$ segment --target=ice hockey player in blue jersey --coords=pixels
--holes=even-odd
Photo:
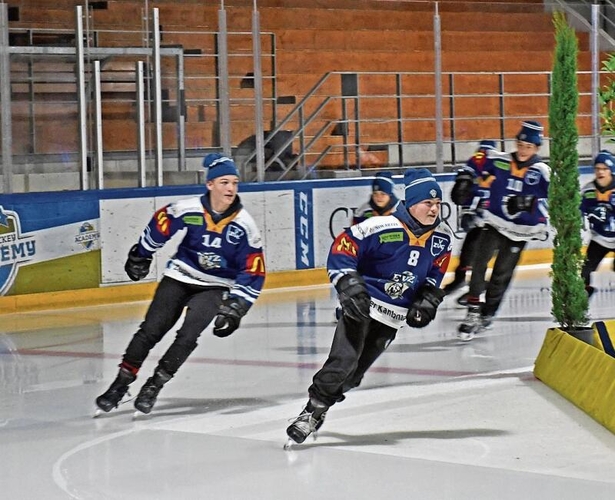
[[[477,245],[482,250],[475,256],[468,296],[468,311],[465,320],[459,325],[458,335],[461,340],[466,341],[473,339],[476,333],[490,326],[511,280],[524,248],[529,240],[546,240],[548,236],[548,220],[547,203],[550,169],[537,154],[542,142],[542,127],[537,121],[525,121],[516,137],[516,151],[511,154],[489,151],[482,175],[482,189],[488,189],[488,199],[483,204],[483,215],[484,227],[479,237]],[[495,254],[497,254],[490,279],[485,281],[488,263]],[[485,292],[485,302],[481,304],[481,295]]]
[[[581,210],[588,220],[591,234],[582,271],[582,275],[588,295],[592,296],[594,289],[590,283],[592,274],[609,252],[615,251],[615,182],[613,176],[613,172],[615,168],[615,159],[609,151],[603,149],[594,160],[594,167],[595,179],[586,184],[582,189]],[[615,259],[613,268],[615,272]]]
[[[329,407],[343,400],[347,391],[358,386],[367,370],[394,339],[398,330],[405,324],[413,328],[423,328],[433,320],[444,295],[439,287],[450,260],[452,234],[449,228],[439,218],[442,190],[428,169],[410,169],[405,172],[405,202],[399,204],[395,212],[388,216],[375,216],[348,228],[336,237],[330,250],[327,263],[328,275],[338,294],[343,313],[336,327],[329,356],[324,365],[313,377],[313,382],[308,391],[309,399],[304,409],[287,429],[289,443],[302,443],[308,435],[321,427]]]
[[[126,393],[150,351],[178,321],[185,309],[185,317],[173,342],[161,358],[153,374],[142,387],[134,402],[135,409],[143,413],[150,413],[160,390],[176,373],[196,347],[198,338],[209,324],[214,321],[213,335],[225,338],[238,328],[242,319],[259,296],[265,277],[265,266],[260,233],[253,219],[243,207],[237,195],[239,176],[236,166],[231,159],[219,154],[208,154],[202,164],[207,170],[205,195],[184,199],[157,210],[137,242],[130,250],[124,269],[132,281],[142,280],[148,275],[153,254],[181,230],[184,234],[175,254],[169,261],[143,321],[128,345],[120,365],[119,373],[107,391],[96,399],[96,404],[100,410],[107,412],[116,407]]]
[[[383,171],[377,173],[372,183],[372,192],[368,201],[353,211],[352,224],[357,224],[373,216],[379,216],[390,215],[396,208],[399,203],[398,199],[394,193],[394,183],[391,172]],[[335,320],[338,321],[341,316],[341,309],[338,305],[335,310]]]
[[[372,192],[369,200],[354,211],[353,216],[352,224],[357,224],[370,217],[378,215],[388,215],[394,211],[399,201],[394,193],[394,185],[391,172],[383,171],[377,173],[372,183]]]
[[[466,273],[472,270],[472,264],[478,247],[477,242],[483,226],[482,218],[481,193],[479,181],[482,181],[482,171],[487,161],[487,152],[496,149],[494,141],[485,140],[480,142],[477,150],[456,175],[455,183],[451,192],[451,199],[458,207],[460,214],[460,224],[466,233],[460,252],[459,261],[454,273],[454,279],[443,288],[447,296],[466,284]]]

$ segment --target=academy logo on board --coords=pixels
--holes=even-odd
[[[4,295],[11,287],[16,277],[19,266],[32,260],[36,253],[36,243],[33,236],[26,236],[22,235],[20,221],[17,212],[6,210],[0,205],[0,295]]]
[[[79,234],[75,238],[75,242],[79,244],[87,250],[91,249],[94,245],[100,238],[100,234],[90,222],[84,222],[79,229]]]

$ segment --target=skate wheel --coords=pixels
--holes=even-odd
[[[96,409],[93,415],[93,418],[97,418],[104,412],[99,408],[97,409]]]

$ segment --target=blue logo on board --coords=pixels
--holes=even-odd
[[[0,295],[4,295],[10,288],[14,282],[19,266],[33,259],[36,253],[36,243],[33,236],[26,236],[22,235],[20,221],[17,212],[6,210],[0,205]]]

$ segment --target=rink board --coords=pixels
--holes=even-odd
[[[541,381],[582,410],[612,432],[615,433],[615,358],[605,353],[602,349],[589,344],[578,339],[557,328],[553,328],[548,330],[541,349],[535,363],[534,374]],[[608,321],[612,326],[614,321]]]

